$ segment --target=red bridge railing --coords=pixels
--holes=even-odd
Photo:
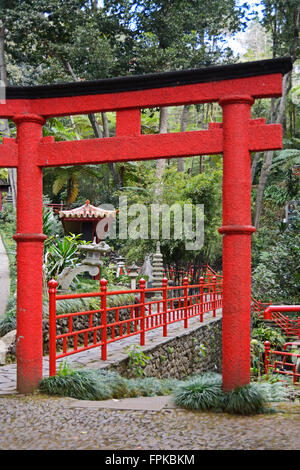
[[[168,286],[168,279],[164,278],[161,288],[145,288],[145,279],[140,279],[139,288],[134,290],[107,291],[107,280],[101,279],[99,292],[71,294],[57,294],[57,281],[51,279],[48,284],[49,288],[49,376],[56,375],[56,361],[61,358],[97,347],[101,347],[101,360],[107,360],[107,345],[131,336],[140,336],[140,346],[145,345],[145,338],[146,332],[157,328],[162,328],[163,337],[168,335],[168,326],[176,322],[182,322],[187,329],[189,320],[194,317],[199,317],[199,322],[203,322],[203,316],[210,311],[215,318],[217,309],[222,308],[222,284],[216,276],[212,276],[209,280],[202,277],[199,284],[191,285],[186,277],[183,281],[183,285],[177,286]],[[99,309],[68,313],[57,314],[56,309],[57,302],[64,299],[93,298],[99,299]],[[132,301],[125,305],[111,306],[110,299],[121,294],[128,294],[132,295]],[[64,323],[64,328],[68,331],[58,334],[57,327],[59,322]],[[159,295],[160,298],[148,299],[150,294]],[[80,318],[81,324],[78,328],[78,318]],[[82,326],[82,319],[86,323]]]
[[[265,310],[268,306],[272,304],[272,302],[262,302],[261,300],[257,300],[253,298],[252,299],[252,311],[253,313],[257,313],[259,318],[262,319],[263,319],[263,315]]]
[[[265,348],[265,372],[268,378],[270,371],[287,376],[291,377],[294,385],[300,385],[300,342],[289,342],[285,343],[283,347],[283,351],[270,350],[270,342],[266,341],[264,344]],[[294,348],[299,352],[288,351],[288,348]],[[276,356],[279,360],[274,360]]]
[[[168,278],[169,280],[177,283],[178,284],[182,284],[185,277],[187,277],[191,283],[199,283],[201,277],[209,281],[214,275],[218,280],[218,278],[222,279],[222,275],[219,274],[215,271],[207,264],[205,265],[200,265],[198,266],[190,265],[186,268],[184,268],[173,266],[164,266],[164,276]]]
[[[295,312],[300,312],[300,305],[269,305],[264,311],[263,318],[266,320],[272,320],[284,331],[287,336],[298,336],[300,339],[300,316],[297,318],[290,318],[282,313]]]

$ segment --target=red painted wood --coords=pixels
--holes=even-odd
[[[227,391],[248,384],[250,380],[250,316],[251,294],[251,233],[255,230],[251,225],[251,158],[249,150],[248,135],[251,105],[255,101],[249,96],[237,95],[223,98],[220,102],[223,109],[223,126],[224,138],[223,161],[223,225],[219,230],[223,235],[223,311],[222,334],[222,359],[223,389]]]
[[[141,113],[140,109],[128,109],[117,111],[116,120],[116,136],[132,136],[141,134]]]
[[[14,119],[17,125],[18,144],[14,141],[6,141],[0,147],[0,167],[18,166],[17,233],[14,237],[18,244],[17,255],[18,277],[17,332],[17,385],[20,392],[25,393],[36,388],[42,376],[42,257],[44,236],[42,232],[42,167],[164,158],[209,154],[223,153],[224,167],[223,192],[223,227],[219,228],[223,235],[224,305],[223,334],[223,386],[226,391],[250,382],[250,306],[251,266],[251,201],[250,152],[282,148],[282,135],[280,126],[263,124],[260,120],[250,121],[250,109],[254,98],[280,97],[282,92],[282,73],[276,73],[245,78],[233,78],[218,81],[123,92],[40,99],[7,99],[5,103],[0,105],[0,117]],[[140,109],[157,107],[219,101],[223,109],[223,125],[214,125],[207,131],[153,135],[140,135]],[[94,113],[102,111],[117,111],[117,137],[73,142],[55,142],[50,138],[42,138],[42,126],[45,118],[67,115]],[[143,344],[143,332],[140,340]]]
[[[0,116],[4,118],[11,118],[18,113],[34,113],[42,115],[46,118],[58,116],[93,113],[103,111],[113,111],[134,108],[148,108],[166,106],[171,106],[218,101],[221,96],[233,94],[242,94],[246,93],[256,98],[280,97],[282,93],[282,76],[280,72],[275,74],[255,76],[246,78],[241,78],[174,87],[158,88],[147,90],[80,96],[76,96],[60,98],[52,98],[28,100],[6,100],[6,103],[0,105]]]
[[[95,139],[52,143],[47,141],[42,141],[39,148],[39,157],[38,162],[39,166],[81,165],[89,163],[100,163],[135,160],[145,160],[150,159],[183,157],[187,156],[223,153],[223,128],[214,127],[209,130],[189,132],[151,135],[126,135],[102,139]],[[250,125],[249,130],[249,151],[282,148],[282,134],[281,125]]]
[[[16,143],[15,139],[5,138],[3,138],[3,142],[0,146],[0,167],[7,167],[5,168],[17,167],[18,157],[18,147]]]
[[[37,153],[40,140],[42,136],[42,126],[45,120],[39,116],[28,114],[30,115],[15,116],[18,134],[18,170],[17,181],[18,185],[17,192],[17,233],[13,237],[17,242],[17,274],[18,278],[17,289],[17,335],[16,339],[17,351],[17,389],[22,393],[30,393],[38,386],[42,376],[43,341],[42,326],[43,272],[42,268],[43,260],[43,242],[46,237],[43,233],[42,211],[43,207],[42,170],[36,165]]]
[[[189,285],[187,276],[181,286],[168,286],[168,278],[163,278],[161,287],[155,288],[145,288],[145,280],[140,278],[138,290],[107,291],[107,280],[101,279],[100,284],[101,288],[100,292],[61,295],[56,293],[56,280],[50,280],[48,284],[50,297],[49,314],[51,324],[49,341],[51,346],[49,354],[50,367],[49,376],[56,374],[56,360],[100,346],[102,351],[101,360],[107,360],[107,345],[114,342],[133,336],[140,335],[140,345],[145,346],[146,332],[158,328],[162,328],[163,336],[167,337],[168,332],[167,325],[182,321],[186,329],[188,325],[188,319],[197,316],[203,321],[203,314],[222,307],[222,282],[215,277],[205,283],[203,278],[201,284]],[[56,302],[65,299],[95,297],[101,297],[101,321],[93,322],[93,315],[99,315],[99,310],[75,312],[56,315]],[[107,308],[107,297],[113,297],[121,294],[130,294],[135,296],[139,303]],[[83,329],[73,329],[72,319],[78,317],[89,317],[89,325]],[[63,320],[68,326],[68,331],[57,335],[55,325],[58,320]],[[162,299],[153,301],[146,301],[146,294],[162,291]],[[81,345],[74,342],[74,346],[68,343],[68,339],[73,339],[84,336],[87,340]],[[64,339],[65,346],[62,352],[56,351],[56,341]],[[204,290],[215,290],[214,298],[207,300]],[[120,310],[131,312],[126,319],[120,320],[119,315]],[[193,295],[188,295],[189,288],[200,292]],[[101,331],[101,341],[97,341],[96,335],[97,331]],[[112,329],[111,338],[106,335],[107,328]],[[183,296],[178,296],[177,290],[182,292]],[[173,301],[177,301],[178,306],[174,307]],[[119,334],[115,333],[116,328],[119,328]],[[176,297],[171,296],[174,290]],[[95,333],[93,340],[91,333]],[[107,312],[109,315],[110,320],[109,324]],[[90,341],[87,339],[90,332]],[[151,309],[151,305],[156,307]]]

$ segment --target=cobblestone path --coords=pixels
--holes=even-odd
[[[83,401],[82,405],[76,400],[65,398],[51,398],[40,395],[13,395],[0,398],[0,450],[180,450],[276,450],[284,448],[286,450],[300,450],[300,405],[277,405],[280,412],[252,417],[234,416],[221,413],[203,413],[185,410],[169,406],[164,407],[160,410],[98,409],[96,402],[92,407]]]

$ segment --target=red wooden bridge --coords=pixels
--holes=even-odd
[[[134,290],[107,291],[107,280],[101,279],[99,292],[64,294],[57,294],[58,283],[54,280],[49,281],[49,376],[56,375],[56,361],[74,354],[96,348],[101,348],[101,360],[107,360],[107,348],[109,344],[131,337],[138,336],[141,347],[145,345],[147,332],[156,329],[161,329],[163,337],[168,336],[168,326],[174,323],[181,322],[187,329],[190,320],[197,317],[201,324],[207,312],[212,312],[213,319],[216,315],[216,311],[223,308],[223,276],[218,274],[207,265],[199,284],[190,284],[188,277],[184,276],[182,285],[168,286],[168,279],[164,277],[161,288],[145,288],[145,279],[140,279],[139,288]],[[292,368],[284,374],[292,375],[295,384],[299,374],[296,364],[289,363],[289,358],[297,358],[300,354],[290,352],[285,348],[291,344],[300,344],[300,343],[286,343],[283,351],[270,351],[267,346],[266,360],[265,365],[267,375],[272,366],[277,373],[281,373],[281,369],[277,367],[278,361],[273,366],[270,360],[271,355],[280,354],[285,367]],[[62,300],[93,298],[99,299],[99,308],[90,310],[68,313],[56,314],[56,303]],[[300,312],[300,305],[280,306],[275,306],[252,299],[253,312],[258,313],[259,317],[273,319],[277,324],[279,311],[292,312]],[[300,316],[296,319],[291,328],[291,320],[281,314],[279,325],[283,330],[285,335],[300,336]],[[114,298],[125,294],[131,296],[132,301],[122,305],[115,306],[115,302],[108,302]],[[67,332],[57,334],[57,325],[60,321],[68,324]],[[79,317],[86,319],[84,327],[77,327]],[[151,295],[157,297],[151,300]],[[58,344],[61,345],[58,353]],[[192,274],[189,269],[187,273]]]

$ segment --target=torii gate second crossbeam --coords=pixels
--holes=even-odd
[[[43,350],[42,311],[43,276],[42,269],[44,240],[42,216],[43,200],[42,169],[51,166],[95,164],[124,161],[182,157],[223,153],[223,224],[219,231],[223,236],[223,277],[224,281],[222,334],[223,376],[223,389],[227,391],[250,383],[250,310],[251,288],[251,235],[255,230],[251,223],[251,161],[250,152],[282,148],[282,131],[280,125],[266,125],[264,120],[251,120],[251,107],[255,99],[282,96],[282,75],[291,70],[292,64],[289,58],[276,59],[230,65],[209,67],[201,69],[83,82],[27,87],[7,87],[5,104],[0,104],[0,114],[2,118],[13,119],[17,127],[17,139],[4,139],[0,149],[0,167],[17,167],[17,233],[13,236],[17,243],[17,388],[20,393],[28,393],[37,388],[42,378]],[[141,108],[148,108],[200,103],[217,101],[223,109],[223,124],[211,124],[208,130],[155,135],[141,135]],[[42,127],[48,118],[58,116],[93,113],[107,111],[117,111],[116,136],[111,138],[63,142],[56,142],[51,138],[42,136]]]

